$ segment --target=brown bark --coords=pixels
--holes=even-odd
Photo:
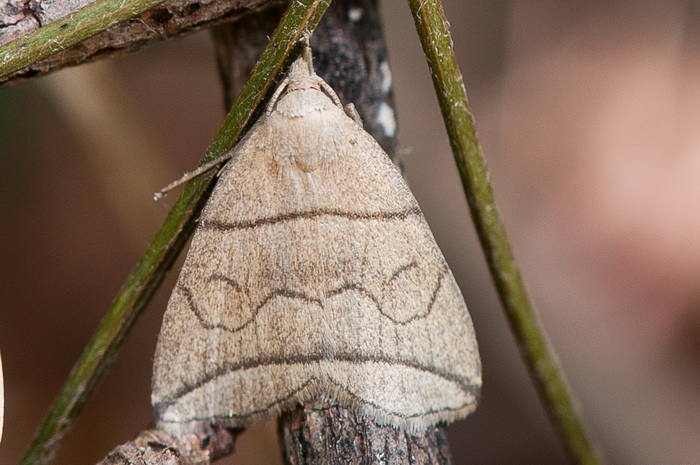
[[[178,437],[174,437],[158,430],[146,430],[142,432],[132,441],[117,447],[106,456],[98,465],[206,465],[234,451],[236,433],[221,428],[210,428],[202,433]]]
[[[236,20],[253,12],[257,12],[273,6],[288,3],[283,0],[168,0],[157,7],[129,21],[110,28],[106,31],[10,75],[0,78],[0,86],[13,85],[33,77],[69,66],[73,66],[99,58],[136,50],[155,42],[199,30],[212,24]],[[10,0],[0,14],[0,46],[76,11],[95,0]]]
[[[382,426],[355,415],[349,410],[337,407],[316,408],[308,405],[284,414],[280,420],[279,427],[286,463],[292,465],[322,465],[326,464],[347,465],[361,464],[366,465],[437,465],[450,463],[449,447],[444,428],[434,428],[412,434],[387,426]]]

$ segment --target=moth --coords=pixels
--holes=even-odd
[[[256,124],[234,148],[201,215],[186,258],[165,313],[155,355],[152,395],[158,428],[175,435],[197,432],[212,423],[224,427],[246,427],[268,420],[311,400],[340,405],[378,423],[412,432],[461,419],[476,409],[481,385],[481,367],[474,330],[464,299],[417,203],[398,170],[376,141],[344,110],[334,90],[313,71],[309,55],[295,60]]]

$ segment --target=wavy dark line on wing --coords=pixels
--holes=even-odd
[[[264,306],[270,301],[278,297],[282,297],[299,300],[312,304],[317,304],[322,307],[321,300],[311,298],[303,294],[285,289],[280,289],[274,290],[264,298],[262,302],[257,306],[248,320],[241,324],[233,327],[219,323],[215,324],[208,323],[204,314],[198,307],[195,302],[191,289],[180,284],[178,288],[183,294],[187,300],[190,309],[196,317],[202,327],[209,330],[218,329],[233,333],[237,332],[245,328],[256,320],[257,316]]]
[[[255,228],[264,225],[269,225],[291,220],[316,218],[327,216],[331,216],[363,221],[364,220],[403,220],[411,216],[423,216],[420,210],[417,206],[408,209],[394,212],[375,212],[371,213],[353,212],[331,209],[323,209],[295,212],[283,214],[271,217],[260,218],[252,221],[227,222],[223,222],[216,220],[202,220],[199,225],[199,229],[223,231],[229,231]]]
[[[411,262],[407,264],[400,267],[395,271],[387,282],[389,283],[393,281],[395,279],[402,273],[409,270],[414,268],[418,268],[418,263],[414,260],[411,261]]]
[[[328,299],[345,292],[357,291],[372,301],[375,305],[379,313],[396,325],[406,325],[416,320],[428,317],[432,312],[438,293],[442,286],[448,269],[444,267],[435,284],[429,303],[424,311],[416,314],[405,320],[398,320],[385,312],[376,296],[359,284],[347,283],[327,293],[323,300],[310,297],[304,293],[287,289],[274,289],[263,299],[253,311],[249,319],[243,324],[233,327],[219,323],[213,324],[207,322],[204,312],[197,306],[191,289],[183,285],[177,287],[186,298],[190,309],[197,318],[204,329],[221,329],[232,333],[242,330],[254,321],[265,305],[272,300],[281,297],[298,300],[325,308],[324,300]],[[240,292],[241,286],[235,281],[218,273],[209,278],[223,280]],[[390,279],[394,279],[398,271]],[[406,266],[401,268],[408,269]]]
[[[394,366],[398,365],[429,373],[455,383],[465,392],[471,392],[473,386],[467,378],[455,375],[447,370],[443,370],[408,359],[398,359],[380,356],[368,356],[349,353],[339,353],[330,355],[324,354],[285,356],[273,356],[256,359],[241,363],[225,363],[207,376],[194,383],[184,385],[170,396],[170,400],[164,400],[158,404],[168,405],[174,402],[179,398],[214,381],[218,378],[236,371],[242,371],[270,365],[288,366],[317,364],[321,362],[340,361],[354,364],[377,363],[382,363]]]

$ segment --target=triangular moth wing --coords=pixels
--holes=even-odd
[[[330,99],[304,61],[295,62],[280,94],[245,139],[236,146],[205,208],[166,311],[156,351],[152,395],[159,427],[172,434],[194,433],[211,423],[227,427],[246,427],[272,418],[297,404],[316,399],[339,403],[380,423],[414,431],[465,417],[475,409],[481,384],[481,367],[472,323],[458,287],[415,200],[401,176],[380,146]]]

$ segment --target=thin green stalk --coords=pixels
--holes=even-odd
[[[558,367],[557,361],[541,329],[514,258],[500,215],[496,206],[482,152],[477,139],[466,93],[454,53],[452,41],[447,22],[439,0],[409,0],[417,30],[427,59],[453,151],[474,222],[504,309],[541,396],[571,458],[578,464],[594,465],[600,463],[591,444],[586,437],[582,424]]]
[[[164,278],[166,273],[185,244],[194,227],[194,217],[206,200],[206,195],[211,187],[214,170],[193,179],[188,183],[146,252],[127,279],[68,378],[22,461],[22,465],[34,465],[48,463],[73,420],[77,416],[115,356],[124,339]],[[225,154],[233,145],[250,119],[285,60],[304,32],[313,31],[331,0],[295,0],[290,5],[255,68],[248,82],[202,161],[206,163]]]
[[[3,77],[41,60],[106,30],[111,27],[132,18],[157,5],[165,0],[99,0],[69,15],[46,26],[42,27],[27,35],[14,40],[0,48],[0,77]]]

